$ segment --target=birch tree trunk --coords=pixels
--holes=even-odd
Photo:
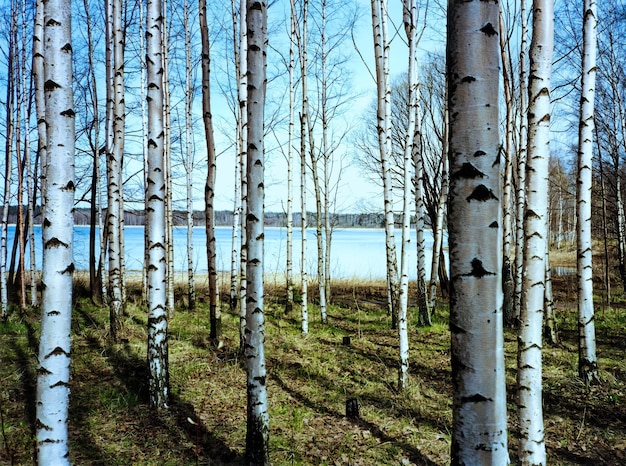
[[[522,465],[546,465],[545,439],[542,404],[542,347],[547,249],[549,242],[548,224],[549,220],[548,197],[549,190],[550,86],[554,33],[553,0],[533,0],[533,26],[530,53],[530,69],[528,123],[528,156],[526,177],[526,203],[524,217],[524,267],[520,321],[518,337],[518,411],[520,430],[519,459]]]
[[[407,314],[408,304],[408,291],[409,279],[408,252],[410,244],[411,194],[411,185],[415,136],[416,132],[418,108],[417,100],[418,94],[416,44],[417,46],[417,30],[416,26],[417,16],[416,5],[414,1],[407,0],[403,1],[403,21],[409,47],[408,60],[408,118],[405,136],[403,163],[403,201],[400,281],[398,307],[399,362],[398,383],[398,390],[404,390],[408,383],[409,349]]]
[[[387,30],[387,0],[371,0],[372,24],[373,31],[377,89],[377,128],[380,158],[382,169],[385,224],[386,250],[386,262],[389,311],[392,317],[392,328],[396,328],[397,324],[398,282],[398,274],[394,233],[394,223],[393,200],[391,177],[389,162],[392,148],[391,139],[391,91],[389,83],[389,51],[390,47]]]
[[[35,111],[37,123],[37,155],[41,169],[41,179],[40,188],[42,193],[45,192],[45,183],[43,183],[45,168],[47,165],[47,141],[46,130],[45,107],[44,82],[43,36],[44,32],[44,7],[43,0],[37,0],[33,33],[33,46],[32,77],[34,86]],[[3,266],[5,258],[4,251],[0,248],[0,275],[4,272]],[[31,251],[31,264],[36,264],[33,253]],[[31,250],[35,243],[33,234],[31,237]],[[36,177],[35,177],[33,189],[33,193],[36,193]],[[35,285],[34,299],[37,299],[36,286],[36,282]],[[0,284],[4,282],[4,277],[0,276]],[[4,296],[1,289],[0,290],[0,295]],[[36,269],[35,265],[30,267]],[[33,306],[38,303],[33,302]],[[36,176],[36,169],[34,173]]]
[[[308,0],[304,0],[303,4],[301,32],[298,32],[296,37],[298,45],[301,79],[301,92],[302,96],[300,122],[300,156],[301,230],[301,330],[304,335],[308,334],[308,327],[309,323],[308,314],[308,282],[307,259],[307,237],[306,237],[308,225],[307,212],[307,175],[306,157],[307,149],[307,134],[306,127],[308,119],[307,67],[307,33],[308,11]],[[292,17],[296,17],[295,1],[291,0],[291,7]]]
[[[240,66],[239,70],[238,93],[241,125],[239,162],[241,189],[241,208],[240,223],[241,235],[239,283],[239,289],[240,341],[241,351],[245,351],[245,334],[247,314],[246,298],[247,294],[247,261],[248,257],[247,242],[247,221],[245,217],[247,210],[248,182],[247,177],[247,156],[249,135],[248,130],[248,63],[247,59],[248,39],[247,16],[247,0],[240,0],[240,19],[239,62]]]
[[[294,113],[295,109],[295,79],[294,75],[295,67],[295,55],[297,28],[297,23],[293,9],[290,10],[290,23],[291,27],[289,57],[288,73],[289,77],[289,112],[288,135],[287,160],[287,194],[286,225],[286,271],[285,275],[286,283],[286,293],[285,314],[290,315],[293,309],[294,292],[293,287],[293,165],[294,161],[293,152],[293,139],[295,131]]]
[[[72,255],[73,249],[74,160],[75,116],[73,108],[71,28],[71,2],[66,0],[46,0],[44,7],[44,85],[48,164],[44,171],[46,180],[42,229],[43,243],[43,257],[41,335],[39,343],[36,400],[36,450],[39,465],[69,465],[68,422],[70,367],[70,341],[74,263]]]
[[[195,277],[193,251],[193,229],[194,225],[193,210],[193,174],[194,164],[192,120],[193,82],[192,66],[191,43],[191,33],[189,21],[189,1],[185,0],[183,6],[183,19],[185,39],[185,146],[186,198],[187,220],[187,284],[188,306],[189,310],[194,310],[196,305]],[[210,261],[211,255],[211,248],[207,247],[207,251]],[[211,208],[213,207],[212,203],[213,199],[211,196]],[[215,244],[214,237],[212,243]],[[209,234],[206,239],[209,240]]]
[[[450,307],[451,355],[454,394],[451,464],[494,465],[508,464],[505,379],[502,315],[501,249],[502,239],[501,181],[498,96],[499,74],[498,3],[474,1],[448,3],[448,42],[447,46],[449,129],[450,185],[448,226],[451,285]]]
[[[583,0],[583,46],[578,151],[577,206],[577,264],[578,286],[578,330],[579,336],[578,345],[579,353],[578,368],[579,376],[586,383],[599,381],[596,351],[593,296],[591,219],[592,211],[592,174],[593,152],[594,109],[596,72],[597,26],[597,9],[595,0]]]
[[[210,338],[219,341],[222,335],[221,326],[221,314],[218,299],[217,276],[216,255],[217,257],[215,232],[214,197],[216,170],[216,159],[211,106],[210,77],[210,46],[209,31],[207,21],[207,9],[206,0],[200,0],[199,7],[199,14],[202,45],[202,85],[203,107],[203,119],[205,131],[205,139],[207,147],[207,164],[208,168],[205,189],[205,203],[208,269],[209,288]]]
[[[165,227],[165,199],[166,193],[165,182],[163,103],[163,50],[162,37],[163,17],[161,0],[148,0],[146,23],[146,42],[148,122],[148,173],[146,189],[146,232],[148,236],[148,320],[148,350],[147,355],[149,374],[149,391],[150,405],[158,409],[167,408],[169,392],[168,343],[168,321],[166,287],[167,263],[166,258]]]
[[[524,213],[526,197],[526,171],[528,128],[528,114],[527,109],[528,95],[527,84],[528,80],[526,59],[528,30],[526,0],[521,0],[520,12],[521,20],[520,66],[520,116],[520,139],[518,149],[517,169],[516,218],[515,270],[514,285],[514,319],[519,320],[521,312],[522,290],[524,255]]]
[[[107,21],[107,146],[107,223],[109,254],[109,286],[110,336],[114,342],[117,337],[117,333],[120,328],[123,309],[122,270],[122,242],[121,233],[123,212],[122,207],[122,173],[124,146],[124,122],[125,118],[124,91],[124,34],[122,28],[122,0],[107,0],[107,8],[110,25]]]
[[[100,124],[96,73],[94,59],[93,30],[89,2],[84,0],[83,4],[85,11],[86,17],[87,39],[88,43],[89,75],[92,99],[91,103],[93,114],[93,140],[91,141],[93,161],[90,200],[90,214],[89,265],[90,287],[92,299],[95,303],[102,303],[102,287],[98,280],[98,275],[96,255],[96,225],[99,225],[100,243],[102,249],[102,240],[101,217],[99,197],[100,175],[100,151],[99,128]]]
[[[431,272],[430,277],[430,300],[429,307],[435,310],[437,292],[438,274],[443,241],[443,226],[446,203],[448,198],[449,176],[448,141],[448,112],[446,103],[446,107],[443,111],[444,119],[442,134],[442,156],[441,185],[438,202],[436,222],[436,230],[434,231]],[[444,101],[447,101],[447,95]]]
[[[248,37],[248,44],[246,53],[248,74],[248,104],[247,108],[248,122],[247,132],[248,136],[247,158],[248,198],[246,218],[246,241],[248,252],[247,270],[246,323],[244,351],[247,375],[247,416],[246,459],[249,464],[262,465],[269,465],[269,419],[266,383],[267,378],[264,349],[264,285],[263,281],[264,259],[264,117],[266,78],[267,22],[267,5],[263,2],[248,0],[246,4],[246,21]]]

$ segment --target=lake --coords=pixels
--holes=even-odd
[[[332,278],[384,279],[386,275],[385,268],[385,234],[383,229],[350,229],[335,229],[332,234],[331,269]],[[265,273],[284,273],[286,260],[286,228],[265,227]],[[143,226],[127,226],[124,231],[126,267],[128,271],[143,270],[144,232]],[[78,270],[88,270],[89,236],[89,226],[75,226],[74,231],[74,249],[75,265]],[[218,270],[230,271],[230,263],[232,227],[216,227],[217,258]],[[207,273],[206,236],[204,227],[195,227],[193,231],[193,256],[196,273]],[[175,270],[182,272],[187,270],[187,227],[174,227],[174,248]],[[312,276],[316,276],[317,264],[316,231],[309,229],[307,233],[307,271]],[[294,273],[299,273],[301,265],[301,229],[293,229],[293,255]],[[414,280],[416,276],[416,237],[414,229],[411,233],[409,256],[410,278]],[[37,267],[41,268],[42,247],[41,242],[41,226],[35,226]],[[426,231],[427,255],[427,275],[429,275],[433,239],[430,231]],[[9,226],[8,232],[9,242],[9,253],[13,242],[15,226]],[[396,230],[396,240],[398,256],[400,252],[400,230]]]

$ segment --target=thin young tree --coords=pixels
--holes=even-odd
[[[38,353],[36,404],[36,446],[38,465],[69,465],[68,419],[70,372],[70,341],[74,263],[72,254],[73,236],[74,179],[75,115],[73,108],[72,75],[71,4],[70,0],[45,0],[44,5],[44,30],[43,37],[45,106],[48,162],[43,172],[46,182],[42,228],[43,244],[43,256],[41,334]]]
[[[208,168],[205,186],[205,204],[208,266],[209,282],[210,338],[216,340],[221,339],[221,314],[218,299],[217,276],[216,255],[217,257],[215,231],[214,197],[216,174],[216,158],[211,105],[210,74],[210,48],[209,31],[207,19],[207,9],[206,0],[199,0],[199,15],[202,50],[202,98],[203,118],[207,151],[207,162]]]
[[[263,281],[264,265],[264,159],[264,113],[266,81],[267,19],[267,3],[254,0],[247,0],[246,5],[246,22],[248,41],[246,53],[248,84],[247,172],[248,196],[246,219],[246,241],[248,253],[247,268],[246,322],[244,351],[247,376],[247,416],[246,459],[249,464],[260,465],[269,465],[269,420],[264,342],[265,335],[264,318],[264,285]]]
[[[453,423],[451,457],[452,464],[508,464],[504,346],[502,322],[502,271],[501,181],[499,124],[499,73],[498,2],[474,1],[448,2],[448,40],[447,44],[450,180],[448,223],[451,286],[450,305],[451,355],[453,386]]]
[[[408,260],[409,238],[410,233],[411,203],[411,180],[413,173],[413,167],[412,163],[417,122],[418,106],[417,55],[417,7],[414,1],[404,0],[403,5],[403,21],[409,47],[408,60],[408,122],[406,130],[404,149],[403,184],[404,188],[403,197],[400,281],[398,307],[399,362],[398,385],[399,390],[405,389],[408,383],[409,352],[408,325],[407,321],[409,273]]]
[[[578,347],[579,353],[578,368],[579,376],[587,383],[598,381],[598,366],[596,352],[593,295],[592,254],[591,220],[592,212],[592,176],[595,84],[596,80],[597,22],[597,9],[595,0],[583,0],[583,41],[580,109],[578,141],[577,217],[577,264],[578,286]]]
[[[196,304],[195,275],[194,269],[193,250],[193,229],[194,225],[193,194],[193,179],[194,161],[192,120],[193,86],[190,13],[189,8],[189,0],[185,0],[183,4],[183,19],[185,46],[185,153],[184,160],[186,180],[187,237],[187,286],[188,308],[194,311]],[[211,249],[207,248],[208,259],[210,263],[211,256],[209,252]],[[211,197],[211,212],[212,214],[213,200]],[[213,225],[214,220],[212,215],[210,225]],[[215,244],[214,234],[211,242]],[[206,233],[212,233],[214,228]],[[206,239],[209,240],[209,234]]]
[[[548,198],[549,188],[550,90],[554,27],[553,0],[533,0],[532,35],[530,50],[530,77],[529,86],[528,131],[526,187],[526,200],[524,216],[524,238],[523,261],[524,267],[520,321],[518,336],[518,411],[520,431],[519,458],[522,465],[546,465],[546,457],[542,402],[542,341],[544,309],[547,247],[549,243],[549,221]]]
[[[385,225],[387,285],[388,290],[387,297],[389,311],[392,317],[392,327],[395,328],[397,324],[397,307],[399,282],[397,264],[394,228],[393,196],[392,189],[390,159],[392,150],[391,129],[391,89],[389,83],[389,52],[390,46],[387,28],[387,17],[388,13],[386,0],[371,0],[371,7],[377,90],[377,128],[379,153],[382,170]]]
[[[122,174],[125,132],[124,124],[125,118],[124,87],[124,48],[123,13],[121,0],[107,0],[107,23],[106,27],[107,37],[107,47],[106,51],[107,59],[106,71],[107,81],[107,98],[106,119],[107,135],[106,139],[107,181],[107,220],[109,267],[109,287],[110,333],[113,340],[117,338],[117,333],[120,328],[124,304],[122,285],[122,264],[123,246],[121,234],[123,213],[122,204]]]
[[[165,184],[163,99],[162,75],[163,71],[163,49],[162,38],[163,16],[161,0],[148,0],[146,20],[146,57],[147,73],[148,133],[147,137],[148,153],[146,197],[146,233],[148,237],[148,262],[147,266],[148,280],[148,346],[147,357],[149,373],[148,377],[150,405],[158,409],[167,408],[169,393],[168,342],[168,319],[166,290],[167,286],[166,279],[167,270],[165,232],[166,225],[165,218]]]

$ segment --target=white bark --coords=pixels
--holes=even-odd
[[[524,231],[524,211],[525,207],[527,144],[528,124],[527,104],[528,100],[527,89],[527,66],[526,61],[528,30],[526,0],[521,0],[520,14],[521,20],[520,67],[520,117],[520,137],[518,149],[517,169],[516,220],[515,267],[514,284],[514,317],[519,319],[521,312],[523,265]]]
[[[123,225],[122,192],[122,168],[123,164],[125,107],[124,102],[124,34],[122,28],[122,0],[108,0],[107,5],[107,16],[110,22],[107,26],[107,141],[106,149],[107,153],[107,213],[109,257],[109,288],[110,328],[111,336],[115,341],[120,325],[120,321],[123,310],[122,271],[122,243],[121,230]]]
[[[248,253],[247,270],[246,322],[244,354],[246,363],[248,404],[247,417],[246,458],[249,464],[262,465],[269,465],[269,418],[266,382],[267,378],[264,349],[265,330],[264,325],[264,286],[263,282],[264,262],[263,246],[264,242],[264,112],[266,81],[267,13],[267,6],[264,2],[248,0],[246,6],[246,22],[248,34],[247,60],[248,68],[248,93],[247,164],[248,198],[246,218],[246,241]]]
[[[591,218],[592,212],[592,176],[595,84],[596,80],[597,18],[596,0],[584,0],[583,23],[583,47],[578,152],[577,205],[577,262],[578,284],[578,307],[579,355],[578,368],[579,376],[587,383],[598,380],[598,367],[596,353],[593,295]]]
[[[398,306],[399,363],[398,382],[398,389],[403,390],[408,385],[409,349],[407,313],[408,305],[408,289],[409,281],[408,252],[410,244],[411,192],[411,180],[413,176],[413,162],[414,146],[417,122],[418,102],[417,61],[416,53],[417,37],[417,30],[416,26],[417,18],[416,5],[414,1],[407,0],[403,1],[403,20],[409,46],[408,61],[408,118],[405,139],[403,162],[403,184],[404,188],[403,195],[402,230],[400,280]]]
[[[297,24],[294,12],[292,9],[290,15],[290,23],[291,27],[289,57],[288,73],[289,77],[289,112],[288,135],[287,160],[287,193],[286,224],[286,271],[285,275],[286,283],[286,300],[285,313],[290,314],[293,308],[294,293],[293,290],[293,166],[294,160],[293,139],[295,131],[294,113],[295,109],[295,79],[294,75],[295,67],[295,52],[296,46]]]
[[[188,308],[192,310],[195,309],[196,294],[195,289],[194,262],[193,257],[193,229],[194,225],[193,216],[193,174],[194,164],[192,120],[193,82],[191,47],[191,33],[189,21],[189,1],[185,0],[183,6],[184,11],[183,18],[185,41],[185,158],[186,190],[187,230],[187,284]],[[210,246],[207,250],[210,258]],[[206,238],[210,241],[210,235]],[[212,242],[214,245],[214,237]]]
[[[240,228],[241,232],[239,290],[240,338],[241,349],[244,350],[246,321],[247,317],[246,307],[247,285],[247,235],[246,231],[247,225],[245,217],[247,210],[247,197],[248,193],[247,170],[248,130],[248,82],[247,73],[248,69],[247,58],[248,41],[247,20],[247,0],[240,0],[240,12],[239,69],[238,94],[241,126],[239,162],[241,190]]]
[[[504,351],[502,322],[501,251],[502,241],[501,180],[499,124],[499,77],[498,4],[494,2],[468,1],[448,3],[448,46],[447,50],[450,128],[449,148],[450,166],[449,220],[449,247],[451,282],[450,310],[451,354],[454,392],[453,403],[452,464],[499,465],[508,464]]]
[[[389,51],[390,47],[387,29],[387,0],[371,0],[372,23],[376,71],[377,93],[377,128],[380,159],[382,170],[385,223],[386,249],[386,262],[389,310],[392,316],[392,326],[396,325],[398,290],[399,285],[394,233],[394,223],[393,198],[390,165],[392,147],[391,138],[391,89],[389,83]]]
[[[550,82],[552,61],[554,24],[552,0],[533,0],[533,27],[530,54],[529,106],[528,111],[528,153],[526,187],[526,203],[524,217],[524,267],[520,321],[518,337],[518,411],[520,430],[519,459],[523,465],[541,465],[546,463],[545,439],[542,404],[542,336],[543,328],[546,266],[545,262],[549,240],[548,222],[549,218],[548,200],[549,188],[548,178],[549,168],[550,116]]]
[[[167,408],[169,394],[168,353],[168,319],[166,293],[166,249],[165,236],[166,222],[165,199],[166,193],[165,182],[163,102],[164,100],[162,82],[163,69],[162,18],[162,0],[148,0],[146,23],[146,42],[148,120],[148,173],[146,189],[146,232],[148,239],[148,336],[149,397],[151,406],[157,408]]]
[[[74,136],[75,114],[73,108],[71,28],[71,6],[68,0],[47,0],[44,5],[44,83],[48,165],[45,170],[46,186],[44,201],[43,240],[42,312],[41,335],[38,354],[36,418],[37,458],[40,465],[69,465],[68,436],[68,421],[70,366],[70,343],[72,300],[72,283],[74,267],[72,253],[73,230],[74,178]]]

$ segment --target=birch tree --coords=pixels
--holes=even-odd
[[[382,169],[385,222],[387,283],[388,291],[388,305],[392,318],[392,328],[397,326],[398,273],[395,244],[393,201],[391,174],[389,163],[392,149],[391,132],[391,91],[389,83],[389,41],[387,29],[387,0],[371,0],[372,25],[373,31],[377,90],[377,122],[378,144]]]
[[[71,2],[66,0],[46,0],[44,4],[43,38],[45,107],[48,163],[44,170],[46,185],[44,200],[44,219],[42,224],[43,252],[41,335],[39,342],[36,399],[36,448],[38,465],[69,465],[68,422],[70,367],[70,343],[73,279],[73,211],[75,184],[74,179],[74,128],[75,114],[73,109],[71,23]]]
[[[583,44],[580,110],[578,141],[577,218],[577,264],[578,286],[578,326],[579,338],[578,343],[579,355],[578,368],[579,376],[587,383],[598,380],[598,369],[596,353],[593,295],[591,219],[592,211],[592,177],[595,87],[596,76],[597,22],[597,9],[595,0],[583,0]]]
[[[146,49],[148,117],[148,157],[146,195],[146,233],[148,237],[148,327],[148,351],[147,355],[149,374],[149,394],[151,406],[157,408],[167,408],[169,393],[168,340],[168,321],[166,291],[167,286],[166,279],[165,204],[164,126],[163,117],[163,89],[162,85],[163,63],[163,50],[162,37],[163,17],[161,0],[148,0],[146,22]]]
[[[507,446],[506,398],[502,318],[501,246],[502,240],[501,182],[499,124],[499,72],[498,3],[479,1],[448,2],[448,31],[447,54],[448,78],[450,183],[448,220],[451,285],[450,307],[451,357],[454,395],[453,400],[452,464],[489,464],[500,465],[509,463]]]
[[[249,464],[262,465],[269,465],[269,416],[266,383],[267,377],[264,348],[265,329],[264,324],[264,286],[263,282],[264,262],[263,243],[264,225],[264,114],[266,79],[267,21],[267,3],[254,0],[246,0],[246,21],[248,40],[246,53],[248,84],[247,173],[248,197],[246,217],[246,241],[248,253],[247,272],[246,320],[244,354],[246,363],[247,381],[247,416],[246,459]]]
[[[122,188],[122,172],[124,148],[124,124],[125,118],[124,89],[124,32],[122,28],[122,0],[107,0],[107,63],[106,67],[107,87],[107,140],[106,144],[107,162],[107,225],[109,253],[109,285],[110,333],[114,341],[120,326],[120,321],[123,310],[122,269],[123,243],[121,231],[123,227]]]
[[[530,65],[527,160],[526,181],[526,200],[524,216],[524,238],[523,261],[524,267],[520,321],[518,337],[518,411],[520,430],[519,457],[521,464],[528,465],[546,464],[545,439],[542,404],[542,346],[547,250],[549,242],[548,218],[550,117],[550,85],[553,50],[554,20],[553,0],[533,0],[533,23],[530,51]]]
[[[202,94],[203,118],[207,151],[207,162],[208,168],[205,189],[205,204],[208,266],[209,280],[210,338],[218,340],[221,338],[221,313],[219,308],[217,282],[216,249],[214,208],[213,204],[216,172],[216,159],[211,106],[210,75],[210,47],[209,32],[207,20],[207,9],[206,0],[199,0],[199,16],[202,47]]]
[[[410,233],[410,222],[411,214],[410,191],[413,165],[412,161],[414,150],[418,101],[417,62],[416,56],[417,34],[417,7],[414,1],[404,0],[403,5],[403,21],[409,47],[408,60],[408,105],[408,123],[405,136],[403,178],[404,183],[402,221],[402,235],[400,279],[398,311],[399,359],[398,390],[404,389],[408,383],[409,349],[407,316],[408,300],[408,286],[409,282],[408,253]]]

